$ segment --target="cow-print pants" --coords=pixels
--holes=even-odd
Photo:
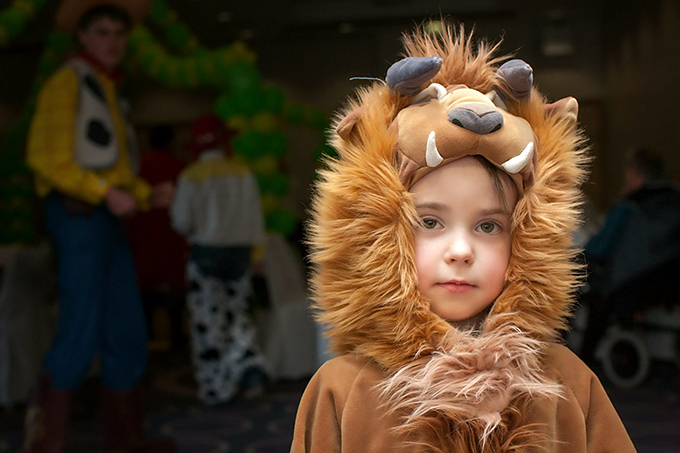
[[[251,292],[250,272],[247,272],[238,279],[227,281],[204,273],[195,261],[189,261],[187,271],[190,288],[188,295],[188,306],[191,317],[192,356],[198,388],[198,398],[206,404],[215,404],[231,400],[244,385],[244,380],[255,374],[266,379],[265,362],[257,344],[255,328],[248,312],[248,298]]]

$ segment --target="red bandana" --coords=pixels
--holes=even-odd
[[[97,72],[105,74],[109,78],[116,84],[120,83],[123,77],[123,71],[119,68],[109,69],[104,66],[91,54],[87,52],[83,51],[78,54],[78,58],[85,60],[93,66]]]

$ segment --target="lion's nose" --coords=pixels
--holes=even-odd
[[[448,113],[448,120],[454,124],[472,132],[482,135],[488,134],[500,129],[503,124],[503,118],[502,114],[492,107],[488,105],[480,103],[469,103],[464,106],[452,108]]]

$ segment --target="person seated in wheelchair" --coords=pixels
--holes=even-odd
[[[644,149],[635,149],[628,157],[624,166],[624,185],[623,196],[611,209],[606,218],[602,229],[591,238],[585,246],[584,255],[587,266],[587,289],[582,292],[582,302],[589,307],[588,319],[581,349],[581,358],[587,363],[592,363],[597,345],[605,334],[607,324],[613,322],[627,326],[634,325],[646,307],[664,305],[669,306],[679,299],[674,287],[680,276],[680,190],[669,181],[667,164],[657,153]]]

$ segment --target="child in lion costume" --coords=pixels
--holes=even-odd
[[[405,451],[468,452],[635,452],[623,425],[595,374],[559,342],[559,331],[565,327],[577,278],[570,233],[578,224],[580,191],[587,159],[576,121],[578,103],[571,97],[549,105],[532,86],[532,67],[518,59],[501,65],[494,48],[481,41],[475,48],[471,39],[449,26],[437,37],[420,30],[404,39],[407,57],[389,68],[385,82],[358,90],[357,97],[338,118],[332,140],[340,158],[329,160],[316,188],[309,234],[316,271],[312,281],[319,321],[327,326],[332,349],[339,355],[321,366],[305,390],[297,416],[291,452],[388,452]]]

